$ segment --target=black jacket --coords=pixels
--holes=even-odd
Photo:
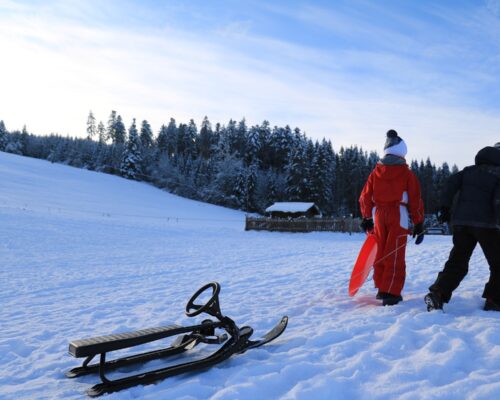
[[[443,193],[442,200],[442,205],[446,207],[451,207],[455,196],[458,192],[458,198],[455,206],[452,212],[452,224],[487,228],[500,229],[500,150],[493,147],[485,147],[477,153],[475,160],[475,165],[467,167],[458,173],[451,176]]]

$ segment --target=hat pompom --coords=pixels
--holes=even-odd
[[[391,129],[391,130],[387,131],[387,136],[384,148],[384,154],[390,154],[398,156],[404,158],[407,153],[407,148],[405,143],[402,138],[398,136],[398,134],[395,130]]]

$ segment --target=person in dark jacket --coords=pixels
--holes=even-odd
[[[468,272],[468,265],[474,249],[479,242],[490,268],[490,277],[484,288],[483,296],[486,300],[483,310],[491,310],[500,311],[500,146],[496,146],[482,148],[475,157],[475,165],[467,167],[458,173],[451,176],[448,182],[442,197],[442,206],[438,218],[442,223],[451,221],[453,228],[453,247],[450,253],[449,258],[433,285],[429,287],[430,293],[424,297],[429,311],[443,308],[443,303],[449,302],[453,292],[459,285]],[[458,193],[455,208],[450,212],[454,197]]]

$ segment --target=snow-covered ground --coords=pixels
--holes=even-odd
[[[177,323],[182,325],[194,323],[183,314],[186,301],[197,288],[209,281],[220,281],[222,311],[242,325],[253,325],[256,337],[274,325],[283,314],[291,317],[287,330],[276,342],[234,357],[206,372],[175,377],[150,386],[141,386],[109,395],[105,398],[126,399],[500,399],[500,313],[482,311],[481,293],[489,270],[479,247],[472,260],[469,274],[444,312],[427,313],[422,299],[448,255],[451,237],[427,236],[421,246],[409,245],[407,253],[408,274],[403,304],[383,308],[375,299],[371,281],[366,283],[355,298],[347,297],[347,286],[352,265],[364,236],[335,233],[292,234],[244,231],[244,213],[179,198],[142,183],[0,152],[0,399],[85,399],[85,390],[98,381],[96,376],[66,379],[64,372],[82,361],[66,354],[69,340]],[[160,360],[149,364],[156,368]]]

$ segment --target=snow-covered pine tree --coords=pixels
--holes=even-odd
[[[307,167],[305,149],[303,143],[299,143],[292,151],[289,157],[289,162],[286,169],[287,179],[286,178],[287,186],[288,201],[304,201],[309,200],[305,198],[307,179]]]
[[[230,119],[228,125],[221,128],[219,139],[217,146],[218,155],[217,159],[221,160],[230,158],[231,157],[238,157],[236,153],[237,134],[236,123],[234,120]]]
[[[156,145],[160,153],[168,154],[167,137],[167,127],[163,124],[161,127],[156,140]]]
[[[246,197],[246,210],[252,212],[258,210],[257,203],[256,195],[257,177],[258,168],[256,164],[252,164],[248,170],[247,180]]]
[[[116,144],[121,144],[125,143],[126,139],[126,129],[124,124],[120,115],[118,115],[114,126],[114,135],[115,133],[114,142]]]
[[[98,139],[100,144],[101,144],[105,143],[106,139],[106,130],[104,125],[102,121],[100,121],[97,127]]]
[[[349,214],[357,215],[359,212],[359,194],[364,184],[363,172],[362,169],[366,164],[366,162],[362,152],[357,146],[352,146],[345,149],[341,154],[341,177],[343,180],[342,185],[344,190],[342,194],[343,196],[343,204],[347,207],[345,211]]]
[[[3,151],[5,147],[7,139],[6,140],[7,135],[7,131],[3,120],[0,120],[0,151]]]
[[[310,199],[318,205],[322,211],[329,215],[332,211],[332,204],[333,200],[332,195],[332,178],[333,173],[330,155],[328,151],[329,144],[323,139],[321,146],[317,141],[315,147],[315,151],[311,165],[310,176],[310,186],[311,194]]]
[[[201,157],[206,160],[210,158],[211,156],[213,140],[213,134],[211,126],[207,116],[205,116],[202,122],[200,132],[196,139],[197,143],[198,150]]]
[[[106,141],[111,139],[112,143],[115,143],[115,132],[116,118],[117,118],[115,110],[112,110],[108,120],[107,132]]]
[[[131,126],[129,129],[129,136],[123,153],[123,157],[122,162],[120,166],[120,171],[121,175],[129,179],[140,180],[140,176],[142,173],[142,162],[141,147],[140,138],[136,126],[135,117]]]
[[[305,178],[303,184],[302,195],[304,199],[311,200],[311,196],[312,192],[311,187],[311,166],[315,153],[315,147],[314,142],[310,139],[305,140],[305,165],[304,174]]]
[[[248,134],[246,143],[245,150],[244,160],[246,165],[249,166],[260,161],[258,160],[259,144],[259,125],[253,126],[248,130]]]
[[[184,138],[185,142],[185,155],[188,157],[194,158],[197,156],[196,145],[196,141],[198,133],[197,131],[197,127],[193,119],[191,119],[186,129]]]
[[[316,142],[312,159],[308,172],[309,172],[308,180],[309,182],[309,186],[311,191],[310,200],[314,202],[320,207],[323,182],[322,181],[322,172],[321,167],[322,161],[318,142]]]
[[[238,124],[236,131],[235,139],[232,145],[233,146],[233,150],[236,154],[239,159],[243,159],[245,152],[246,145],[248,134],[248,129],[246,124],[246,120],[243,118]]]
[[[184,156],[186,151],[186,143],[188,140],[186,139],[186,135],[187,125],[182,123],[180,123],[177,130],[177,154],[180,155]]]
[[[87,138],[88,140],[92,140],[96,135],[97,131],[96,124],[96,120],[91,110],[90,111],[87,120],[87,127],[86,132],[87,130]]]
[[[264,120],[258,129],[258,138],[257,153],[257,157],[259,161],[258,165],[263,169],[267,170],[269,168],[273,166],[273,151],[272,136],[269,122],[266,120]]]
[[[422,186],[422,199],[424,203],[424,209],[428,210],[432,209],[434,205],[433,192],[433,187],[435,166],[433,166],[429,158],[427,158],[425,163],[421,172],[420,182]]]
[[[55,144],[55,145],[51,150],[47,158],[50,162],[54,163],[55,162],[60,163],[64,162],[68,152],[67,151],[68,147],[67,145],[67,141],[63,140],[62,138],[58,138],[58,139]]]
[[[277,171],[281,170],[283,166],[284,160],[283,150],[282,146],[284,135],[284,128],[279,127],[275,126],[272,131],[270,144],[272,147],[272,151],[273,155],[272,160],[272,168]]]
[[[153,133],[150,125],[147,120],[143,120],[141,125],[140,136],[141,144],[146,148],[150,148],[152,147],[154,142],[153,139]]]
[[[246,209],[247,193],[247,174],[246,170],[242,168],[237,174],[236,183],[234,189],[234,195],[236,198],[238,207]]]
[[[441,205],[440,201],[442,193],[451,174],[449,166],[445,161],[440,168],[438,168],[435,174],[434,187],[433,191],[435,194],[435,204],[436,208],[435,210],[436,212]]]
[[[216,123],[215,125],[215,129],[213,130],[212,147],[213,151],[212,157],[215,158],[217,157],[213,157],[213,156],[217,151],[217,147],[220,139],[222,126],[221,125],[220,123]]]
[[[171,158],[175,156],[178,152],[177,146],[178,140],[178,130],[175,119],[171,118],[167,127],[166,134],[166,141],[167,151],[169,155]]]
[[[267,183],[266,192],[266,198],[262,200],[264,201],[264,206],[267,207],[271,205],[278,200],[276,185],[275,173],[269,170],[266,182]]]
[[[418,174],[419,169],[418,162],[417,160],[412,160],[410,165],[410,169],[416,174]]]
[[[336,178],[335,173],[336,168],[335,167],[336,159],[331,142],[331,141],[323,139],[321,146],[322,150],[325,160],[326,167],[325,174],[325,183],[323,199],[324,203],[323,206],[323,210],[326,215],[334,215],[335,211],[335,195],[336,195],[334,191]]]

